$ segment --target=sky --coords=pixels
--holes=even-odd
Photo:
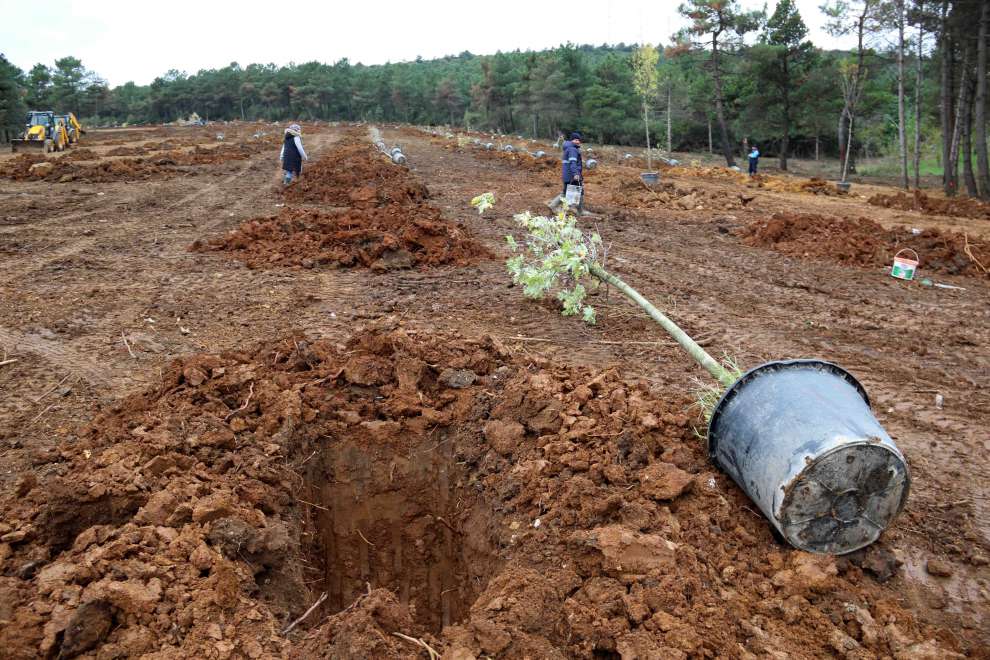
[[[496,1],[456,0],[388,2],[377,0],[259,3],[246,0],[154,3],[116,0],[48,0],[44,2],[7,2],[0,27],[0,54],[25,71],[40,61],[51,66],[56,58],[72,54],[114,86],[130,81],[145,85],[171,68],[192,74],[201,69],[221,68],[233,62],[286,64],[316,61],[331,63],[345,57],[354,63],[376,64],[455,55],[466,50],[479,55],[512,50],[538,50],[566,43],[669,43],[670,35],[684,25],[675,0],[570,0],[558,3],[529,0],[500,0]],[[795,0],[815,44],[825,48],[848,47],[853,44],[827,36],[819,0]],[[745,9],[762,8],[764,0],[739,0]],[[767,0],[771,12],[776,2]]]

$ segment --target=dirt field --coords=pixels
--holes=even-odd
[[[777,175],[752,181],[709,168],[668,171],[656,191],[638,184],[638,168],[610,155],[588,178],[588,219],[608,244],[608,266],[672,316],[705,347],[752,367],[771,359],[816,357],[842,364],[865,385],[877,416],[909,460],[913,482],[906,510],[876,545],[843,558],[808,555],[780,544],[747,496],[707,461],[692,393],[707,376],[642,314],[613,291],[593,291],[597,326],[560,316],[557,301],[529,302],[511,285],[503,263],[514,212],[539,209],[560,190],[555,168],[518,150],[552,147],[518,140],[516,154],[492,154],[469,142],[410,128],[381,126],[385,142],[402,144],[408,169],[373,153],[367,126],[304,126],[308,162],[298,189],[280,190],[277,126],[242,124],[222,127],[93,130],[80,150],[39,160],[0,156],[0,653],[5,657],[426,658],[428,646],[448,658],[990,658],[990,255],[990,227],[985,208],[896,195],[892,188],[854,185],[851,194]],[[893,280],[885,269],[900,246],[921,252],[920,278],[952,288]],[[488,189],[499,197],[496,210],[480,218],[467,201]]]

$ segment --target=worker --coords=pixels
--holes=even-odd
[[[283,180],[283,185],[288,185],[300,176],[303,160],[309,160],[301,142],[301,127],[297,124],[291,124],[285,131],[283,145],[280,154],[280,159],[284,173]]]
[[[566,199],[568,185],[583,186],[583,165],[581,152],[582,136],[579,132],[572,132],[569,139],[563,143],[562,167],[563,195]],[[578,215],[582,213],[584,196],[582,187],[581,197],[578,206]]]
[[[749,164],[748,172],[750,176],[757,175],[758,163],[760,153],[756,145],[754,144],[748,156]]]

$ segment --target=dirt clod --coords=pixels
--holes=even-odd
[[[953,575],[954,571],[951,565],[945,561],[937,559],[928,559],[925,566],[928,574],[938,577],[950,577]]]

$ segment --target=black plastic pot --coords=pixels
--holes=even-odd
[[[903,455],[873,415],[864,389],[853,376],[833,363],[814,360],[768,362],[746,373],[724,393],[712,416],[708,431],[710,458],[746,492],[787,542],[801,549],[818,553],[844,554],[872,544],[901,511],[909,493],[910,477]]]
[[[851,187],[851,182],[836,182],[836,187],[839,192],[844,194],[848,193]]]

